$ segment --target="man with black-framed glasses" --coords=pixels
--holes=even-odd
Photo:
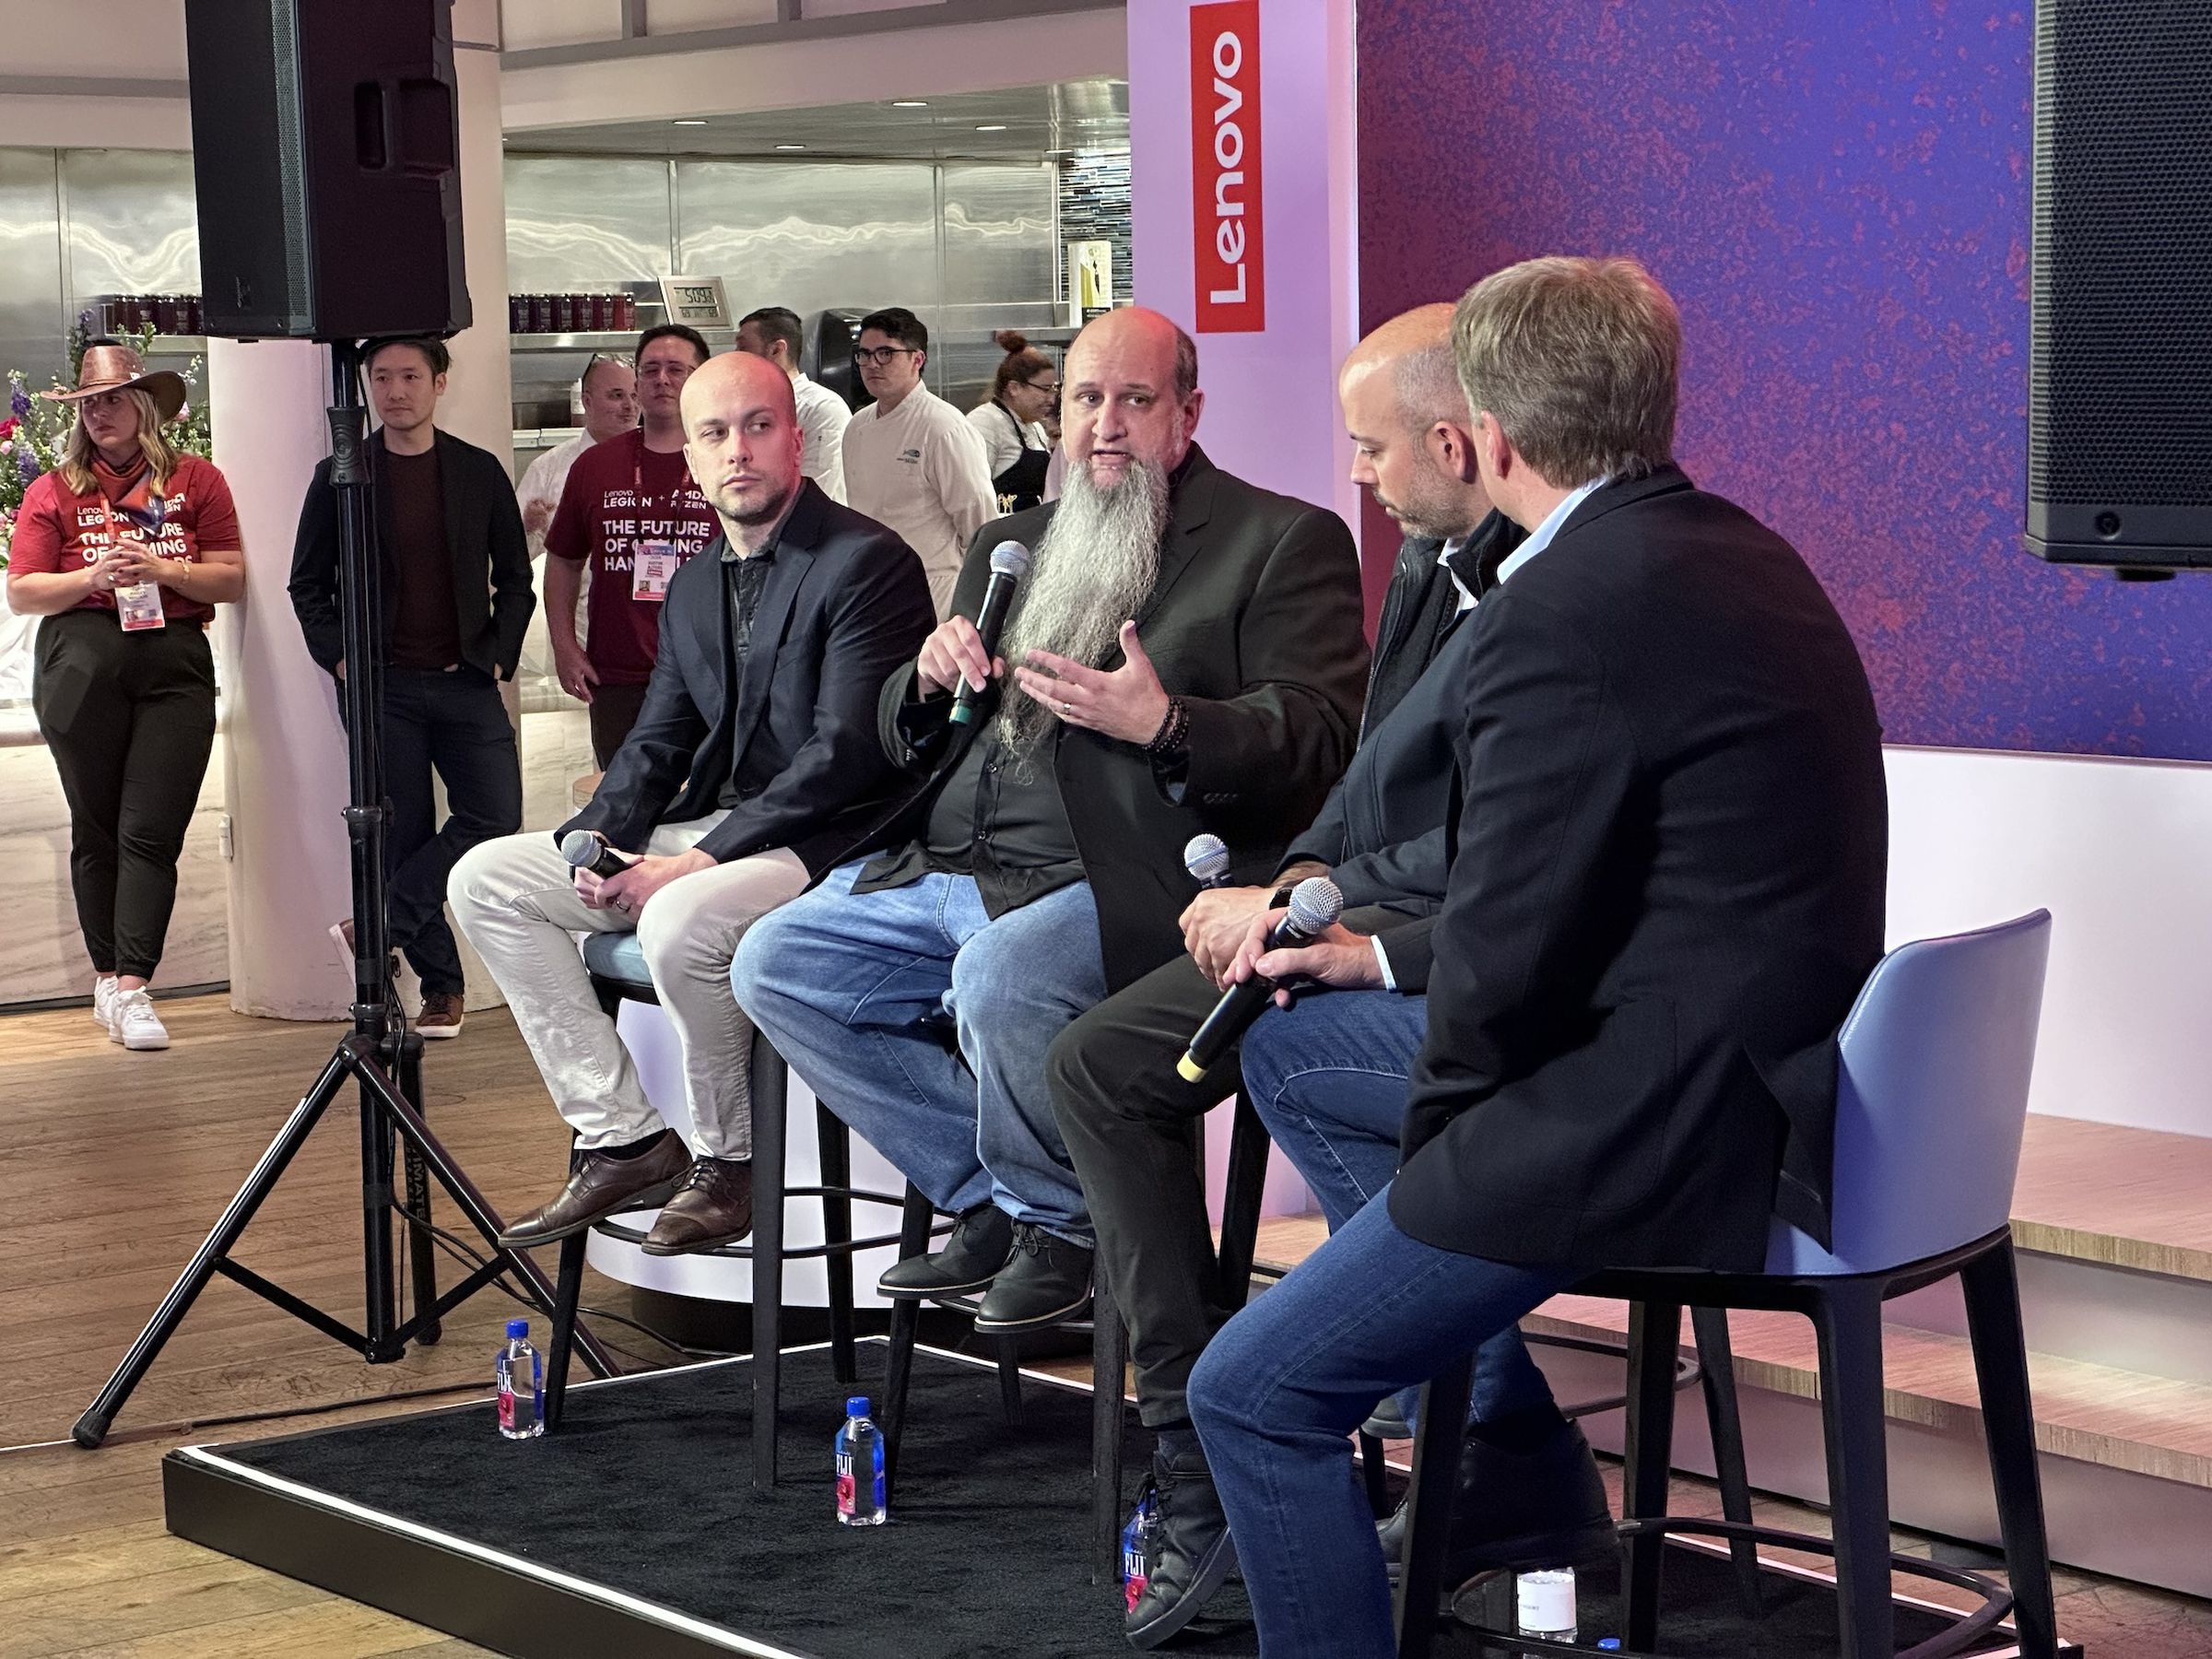
[[[843,466],[850,505],[894,529],[922,559],[938,616],[945,616],[965,549],[976,532],[997,513],[984,443],[961,413],[923,383],[928,344],[927,327],[904,307],[874,312],[861,320],[853,359],[865,387],[876,402],[855,414],[844,433]]]

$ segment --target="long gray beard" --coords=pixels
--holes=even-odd
[[[1011,620],[1003,653],[1011,670],[1032,650],[1047,651],[1095,668],[1115,649],[1122,622],[1135,618],[1150,594],[1158,571],[1160,545],[1168,522],[1169,490],[1166,470],[1156,463],[1134,460],[1115,486],[1100,489],[1083,463],[1069,467],[1058,509],[1035,551],[1033,570]],[[1025,773],[1057,722],[1055,712],[1024,693],[1009,673],[997,723],[1000,738],[1018,771]]]

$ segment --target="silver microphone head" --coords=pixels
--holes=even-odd
[[[1018,581],[1026,577],[1031,566],[1032,555],[1029,548],[1017,541],[1007,540],[1000,543],[992,551],[989,561],[991,571],[995,575],[1007,575]]]
[[[1315,877],[1301,881],[1294,888],[1289,898],[1288,922],[1308,935],[1319,935],[1337,920],[1344,907],[1343,896],[1336,885],[1326,877]]]
[[[588,868],[597,857],[604,843],[601,837],[592,830],[580,829],[566,833],[559,844],[559,852],[565,862],[579,869]]]
[[[1228,874],[1230,867],[1230,857],[1223,841],[1217,836],[1207,833],[1194,837],[1186,844],[1182,855],[1185,869],[1193,878],[1202,883],[1209,883]]]

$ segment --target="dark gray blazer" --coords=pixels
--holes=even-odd
[[[1758,1268],[1775,1214],[1827,1241],[1839,1027],[1883,947],[1888,814],[1879,725],[1853,640],[1809,569],[1782,537],[1668,465],[1647,478],[1599,488],[1571,514],[1551,546],[1480,604],[1469,629],[1456,735],[1463,798],[1444,907],[1435,923],[1427,1041],[1413,1073],[1390,1214],[1402,1231],[1436,1247],[1507,1262],[1572,1266]]]
[[[900,779],[876,739],[876,697],[886,677],[915,655],[935,619],[921,561],[897,535],[876,521],[833,501],[807,480],[783,527],[757,609],[742,683],[730,695],[735,650],[720,536],[678,570],[665,598],[656,660],[638,722],[612,760],[594,801],[555,832],[596,829],[617,848],[641,852],[656,824],[700,818],[718,809],[724,788],[735,778],[739,800],[700,847],[723,862],[773,847],[788,848],[818,877],[884,807],[888,793]]]

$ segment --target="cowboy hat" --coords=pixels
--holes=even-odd
[[[154,398],[159,420],[164,423],[175,418],[186,404],[186,385],[181,376],[170,371],[146,371],[137,352],[126,345],[105,343],[88,346],[80,360],[78,384],[75,390],[52,389],[40,394],[60,402],[76,403],[102,393],[135,388],[146,389]]]

